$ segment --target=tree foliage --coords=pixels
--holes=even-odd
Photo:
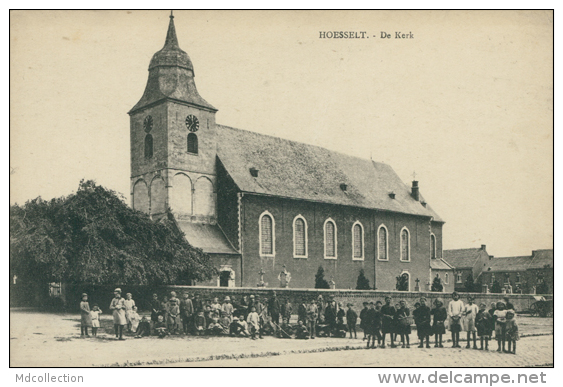
[[[401,291],[408,291],[409,287],[409,278],[408,274],[404,273],[401,275],[396,277],[396,290]]]
[[[466,293],[467,292],[474,292],[475,290],[475,284],[474,279],[472,273],[469,273],[469,274],[466,279],[464,285]]]
[[[431,291],[434,292],[441,292],[443,291],[443,287],[441,279],[438,275],[436,275],[433,280],[431,287]]]
[[[45,201],[40,198],[29,201],[24,206],[14,205],[10,207],[10,271],[22,278],[31,278],[45,282],[58,282],[100,284],[133,284],[144,285],[187,284],[194,280],[205,280],[216,274],[208,255],[188,243],[171,217],[155,222],[148,215],[132,209],[123,202],[124,198],[92,181],[81,181],[77,192],[65,197]]]
[[[495,279],[491,287],[491,293],[502,293],[502,288],[499,281]]]
[[[318,270],[315,276],[315,288],[318,289],[330,289],[330,286],[328,282],[324,277],[324,268],[321,266],[319,266]]]
[[[371,289],[370,285],[369,280],[365,275],[365,272],[363,268],[359,270],[359,277],[358,275],[356,289],[359,290],[369,290]]]

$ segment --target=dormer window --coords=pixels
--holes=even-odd
[[[344,183],[340,184],[340,186],[341,190],[345,192],[347,189],[347,184]]]
[[[252,166],[249,170],[252,177],[258,177],[258,174],[259,170],[253,167]]]
[[[388,194],[391,199],[395,199],[395,194],[396,196],[395,192],[392,191],[388,193]]]

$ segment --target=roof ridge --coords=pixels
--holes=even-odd
[[[259,136],[268,137],[276,140],[280,140],[295,144],[297,144],[324,150],[330,152],[336,153],[343,156],[363,161],[376,163],[382,165],[389,166],[391,165],[384,162],[375,161],[370,159],[360,157],[347,154],[340,151],[330,149],[317,145],[310,144],[305,142],[297,141],[276,136],[268,134],[261,133],[249,130],[237,128],[228,125],[216,124],[216,126],[220,126],[229,129],[250,133]]]

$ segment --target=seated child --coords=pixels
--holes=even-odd
[[[204,334],[205,333],[206,323],[206,319],[203,311],[199,311],[197,315],[194,320],[194,331],[195,335],[200,336]]]
[[[102,310],[99,308],[98,304],[95,303],[90,313],[92,322],[92,333],[94,337],[97,336],[97,332],[99,327],[100,327],[100,315],[102,314]]]
[[[519,339],[518,325],[515,318],[515,314],[513,310],[508,310],[506,315],[505,337],[508,344],[508,353],[516,354],[516,343]]]
[[[169,334],[168,329],[167,331],[166,325],[164,321],[164,317],[162,315],[158,315],[158,320],[155,325],[155,331],[159,338],[163,338]]]
[[[305,340],[309,339],[309,333],[302,320],[300,320],[299,319],[298,324],[296,328],[295,327],[296,339],[301,339]]]
[[[135,338],[140,338],[145,336],[149,336],[151,328],[150,327],[150,323],[146,316],[143,316],[141,320],[138,325]]]
[[[325,318],[323,314],[320,314],[317,321],[316,328],[316,332],[318,337],[328,337],[330,333],[329,325],[326,322]]]
[[[136,332],[138,328],[140,319],[140,317],[137,312],[137,307],[135,306],[133,306],[131,311],[129,313],[129,319],[131,323],[131,326],[132,332]]]
[[[221,325],[223,330],[222,333],[224,335],[228,335],[229,333],[229,329],[231,322],[231,320],[228,315],[227,312],[221,312],[221,316],[219,320],[219,322]]]
[[[263,321],[262,326],[262,334],[265,335],[273,335],[276,331],[276,329],[272,322],[271,317],[266,315],[267,316],[261,315],[261,320]]]
[[[207,332],[209,335],[213,335],[217,336],[221,335],[223,331],[223,326],[219,323],[219,319],[216,314],[213,314],[212,320],[211,321],[208,327]]]
[[[240,319],[236,316],[232,318],[234,319],[233,320],[230,325],[230,329],[229,332],[230,336],[237,337],[244,337],[245,335],[245,328],[241,323]]]
[[[289,319],[288,318],[284,318],[280,326],[278,333],[279,338],[283,338],[290,339],[292,338],[293,330],[293,329],[289,323]]]

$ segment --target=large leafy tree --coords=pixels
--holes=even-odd
[[[208,255],[189,244],[176,226],[172,217],[153,222],[146,214],[133,210],[125,204],[123,197],[91,181],[81,181],[77,192],[69,196],[46,201],[39,198],[29,201],[24,206],[14,205],[10,207],[10,270],[20,278],[26,278],[44,282],[58,282],[98,284],[136,284],[140,285],[187,284],[194,280],[205,280],[216,274]]]

